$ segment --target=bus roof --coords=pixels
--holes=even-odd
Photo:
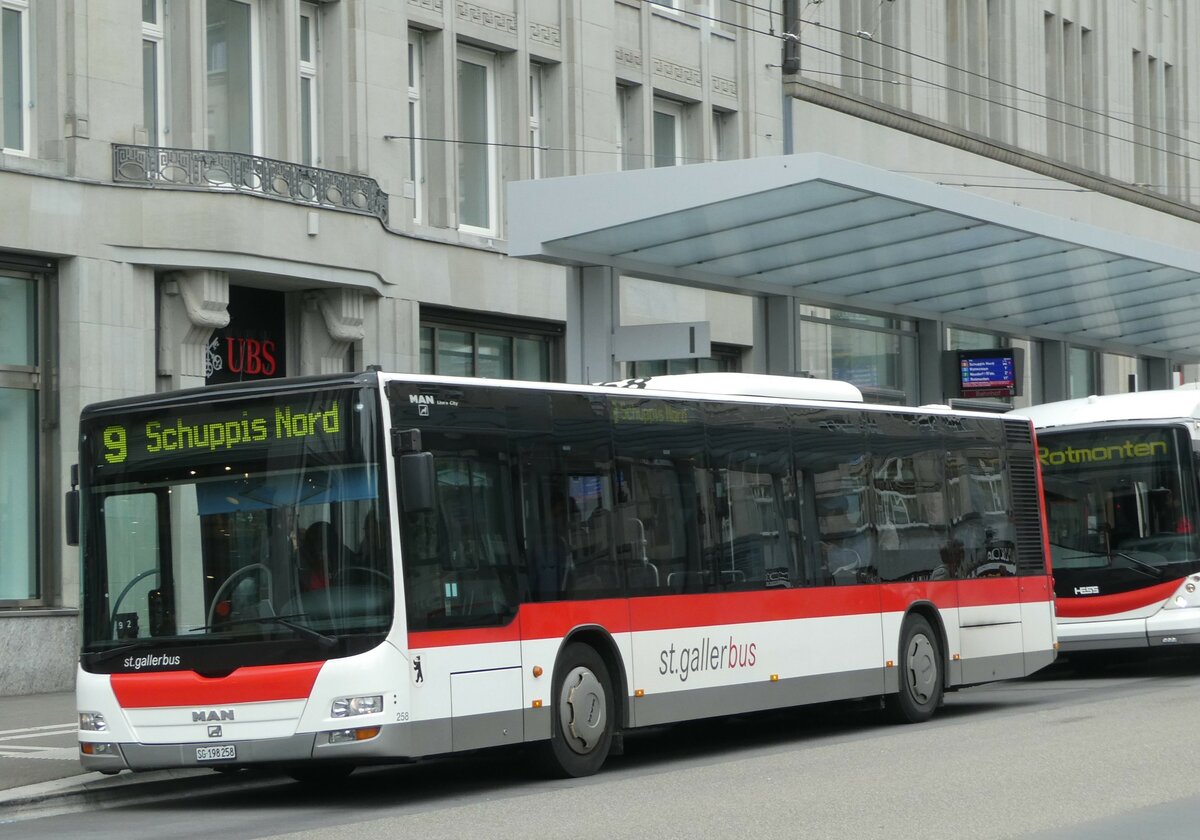
[[[1030,418],[1036,428],[1044,428],[1130,420],[1160,420],[1190,418],[1200,418],[1200,391],[1191,387],[1173,390],[1150,391],[1100,396],[1094,395],[1082,398],[1050,403],[1014,410],[1011,414]]]
[[[778,375],[725,372],[707,372],[653,376],[605,383],[609,386],[720,396],[744,396],[863,403],[862,392],[854,385],[845,381]]]

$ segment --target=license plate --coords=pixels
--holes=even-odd
[[[236,758],[236,746],[232,744],[205,746],[196,748],[196,761],[207,761],[228,760]]]

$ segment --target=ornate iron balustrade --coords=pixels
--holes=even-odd
[[[113,182],[140,184],[157,187],[235,192],[375,216],[386,225],[388,220],[388,198],[374,179],[241,153],[175,148],[113,144]]]

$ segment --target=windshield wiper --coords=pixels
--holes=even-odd
[[[1133,570],[1162,580],[1167,572],[1159,567],[1141,560],[1123,551],[1115,550],[1106,553],[1081,549],[1064,544],[1051,541],[1051,546],[1078,552],[1083,557],[1105,558],[1111,566],[1115,557],[1119,557],[1128,561],[1133,566]]]
[[[303,617],[298,615],[291,616],[264,616],[260,617],[235,619],[224,622],[219,625],[209,625],[193,628],[189,632],[197,632],[247,624],[277,624],[288,628],[307,638],[315,641],[323,647],[327,648],[336,646],[338,639],[323,634],[309,627],[297,623],[289,619]]]
[[[119,645],[119,646],[101,651],[85,652],[85,655],[93,657],[95,662],[103,662],[120,655],[134,650],[145,649],[146,645],[138,643]]]
[[[1112,556],[1119,556],[1133,564],[1136,570],[1143,572],[1159,579],[1163,578],[1165,574],[1165,570],[1144,561],[1138,559],[1124,552],[1118,551],[1112,551]]]

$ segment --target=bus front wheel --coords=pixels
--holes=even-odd
[[[938,637],[925,617],[914,614],[906,618],[901,628],[898,663],[900,682],[898,694],[889,696],[889,704],[895,718],[900,722],[915,723],[928,720],[941,702],[944,690],[944,677]]]
[[[610,752],[614,728],[614,700],[608,668],[599,654],[590,646],[574,642],[564,650],[555,674],[552,716],[552,734],[544,754],[548,771],[559,777],[580,777],[593,774],[599,770]]]

